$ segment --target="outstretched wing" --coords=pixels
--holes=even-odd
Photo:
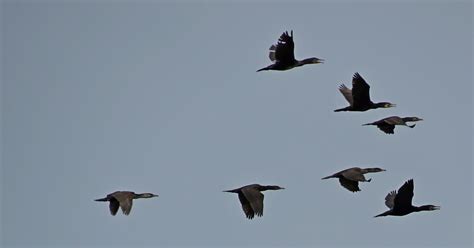
[[[394,199],[394,208],[410,208],[412,205],[412,199],[414,195],[413,190],[414,192],[414,184],[413,179],[410,179],[401,186],[396,195]]]
[[[355,73],[353,77],[352,82],[353,87],[352,90],[353,104],[357,106],[358,105],[360,105],[365,106],[370,104],[371,103],[369,91],[370,87],[366,82],[360,75],[359,73]]]
[[[284,63],[288,62],[292,62],[295,60],[294,55],[294,49],[293,34],[292,30],[290,36],[286,30],[280,37],[276,45],[272,45],[270,48],[269,57],[271,61],[283,62]]]
[[[351,106],[353,105],[353,101],[352,90],[348,88],[343,84],[341,84],[339,88],[339,90],[345,98],[348,101]]]
[[[263,214],[263,204],[264,196],[261,192],[256,189],[252,188],[243,188],[242,191],[243,194],[248,201],[254,213],[258,216],[262,216]]]

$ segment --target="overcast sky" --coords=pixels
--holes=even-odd
[[[471,1],[358,1],[271,2],[163,1],[37,1],[7,1],[1,3],[2,82],[1,103],[2,158],[1,173],[1,239],[4,247],[318,247],[472,247],[473,217],[472,105],[473,7]],[[326,60],[325,64],[309,65],[283,72],[254,72],[270,64],[267,50],[285,30],[294,30],[295,58],[319,57]],[[396,103],[396,108],[372,110],[360,113],[332,112],[348,105],[337,89],[342,82],[349,86],[356,71],[371,85],[372,100]],[[442,206],[440,211],[414,213],[403,217],[372,218],[387,210],[383,200],[388,192],[397,189],[411,177],[415,183],[414,205],[432,204]],[[265,216],[251,220],[245,219],[237,195],[221,192],[251,183],[276,184],[287,189],[265,192]],[[135,200],[131,215],[110,216],[107,203],[92,201],[116,190],[159,193],[159,198]],[[386,172],[371,174],[372,182],[360,184],[362,192],[352,193],[342,188],[336,179],[321,181],[322,177],[352,166],[385,168]],[[375,127],[360,125],[393,115],[416,116],[425,119],[414,128],[396,127],[394,135],[386,135]]]

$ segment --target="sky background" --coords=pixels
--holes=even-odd
[[[125,1],[1,1],[1,147],[1,244],[5,247],[380,247],[472,247],[473,215],[472,102],[473,6],[471,1],[397,1],[369,2],[337,1],[291,2],[143,1],[139,2]],[[254,72],[270,64],[267,50],[285,30],[294,30],[295,58],[317,57],[325,59],[327,63],[306,66],[283,72]],[[348,105],[337,89],[342,82],[349,86],[354,72],[359,72],[371,86],[371,100],[396,102],[397,108],[372,110],[364,113],[332,112]],[[440,211],[417,213],[402,217],[372,218],[385,210],[384,198],[389,191],[398,189],[410,177],[415,181],[414,205],[433,204],[442,206]],[[245,219],[237,195],[221,192],[252,183],[281,185],[287,190],[265,192],[265,209],[263,218]],[[161,197],[135,201],[130,216],[111,216],[107,204],[92,201],[116,190],[157,193]],[[386,168],[386,172],[369,174],[373,182],[361,184],[362,192],[352,193],[342,188],[336,179],[321,181],[323,177],[352,166]],[[361,127],[363,123],[371,122],[392,115],[423,117],[414,129],[397,127],[394,135],[386,135],[375,127]]]

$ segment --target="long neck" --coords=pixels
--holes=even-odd
[[[133,197],[134,199],[145,198],[149,198],[153,197],[153,194],[148,193],[144,193],[136,194],[134,193]]]
[[[312,64],[314,60],[313,58],[306,58],[308,59],[304,59],[300,61],[296,61],[296,66],[301,66],[307,64]]]
[[[260,186],[259,189],[260,191],[273,190],[277,190],[281,188],[278,186],[269,185],[267,186]]]
[[[377,108],[383,108],[385,105],[385,103],[381,102],[379,103],[375,103],[372,105],[374,109]]]
[[[362,169],[362,172],[363,174],[368,173],[373,173],[382,171],[378,168],[364,168],[366,169]]]
[[[400,118],[405,122],[410,122],[417,121],[415,117],[403,117],[405,118]]]
[[[417,212],[422,211],[430,211],[434,210],[432,206],[430,205],[422,205],[424,206],[420,206],[418,207],[414,206],[413,210]]]

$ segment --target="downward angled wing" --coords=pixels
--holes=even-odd
[[[394,200],[396,196],[396,191],[391,191],[385,198],[385,204],[389,209],[393,209],[394,205]]]
[[[109,201],[109,205],[110,213],[114,216],[115,216],[118,210],[120,205],[118,201],[113,197],[111,197]]]
[[[122,210],[123,214],[128,215],[129,215],[132,208],[133,201],[131,197],[129,197],[125,194],[118,194],[114,196],[117,200],[119,203]]]
[[[291,37],[286,30],[281,36],[280,36],[280,37],[276,45],[272,45],[270,48],[270,52],[269,56],[272,61],[285,62],[292,62],[295,60],[294,55],[294,50],[293,33],[291,30]]]
[[[360,189],[358,186],[358,182],[356,181],[349,180],[343,177],[340,177],[339,180],[340,183],[343,187],[352,192],[356,192],[361,190]]]
[[[408,208],[412,206],[412,199],[414,195],[413,193],[414,189],[414,184],[412,179],[410,179],[401,186],[396,195],[394,199],[394,208],[399,208],[397,207],[404,208]]]
[[[253,219],[254,217],[254,212],[249,202],[245,196],[241,193],[238,194],[239,198],[240,202],[241,202],[242,208],[245,214],[248,219]]]
[[[353,103],[352,91],[343,84],[341,84],[339,88],[339,90],[345,98],[349,103],[352,107]]]
[[[252,209],[257,216],[262,216],[263,214],[263,205],[264,195],[260,192],[257,190],[253,188],[243,188],[242,191],[243,194],[248,201]]]
[[[366,82],[360,75],[359,73],[355,73],[353,77],[352,82],[353,87],[352,90],[353,104],[356,105],[367,105],[371,103],[369,91],[370,87]]]
[[[384,132],[388,134],[394,134],[394,130],[395,126],[390,124],[384,123],[379,123],[381,124],[377,124],[377,127]]]

